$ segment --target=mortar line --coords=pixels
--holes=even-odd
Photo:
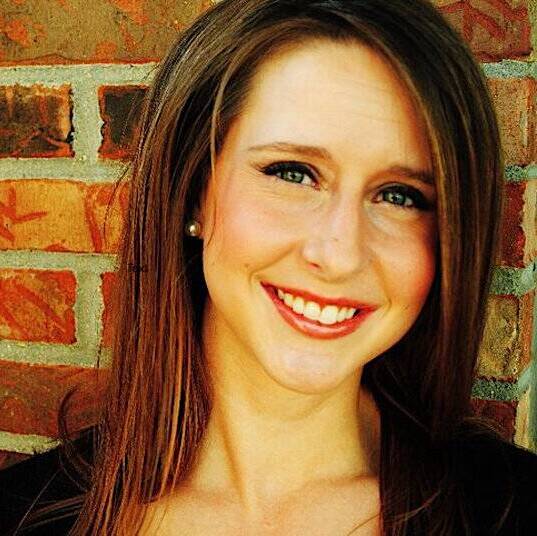
[[[73,83],[79,80],[84,80],[88,84],[95,86],[104,85],[116,85],[149,84],[159,64],[156,61],[138,64],[90,64],[68,65],[29,65],[0,67],[0,79],[2,85],[27,85],[39,84],[54,87],[67,83]]]
[[[520,395],[518,385],[516,381],[510,381],[488,378],[476,378],[473,383],[472,390],[472,397],[484,400],[499,401],[517,401]]]
[[[506,182],[522,182],[529,181],[537,179],[537,164],[530,164],[526,166],[514,165],[506,165],[505,170],[504,178]]]
[[[101,275],[88,271],[76,273],[77,283],[77,296],[74,307],[75,313],[77,339],[91,358],[91,363],[93,364],[99,351],[99,343],[101,339],[103,328],[101,320],[104,309],[104,301],[102,290],[102,280]]]
[[[110,349],[106,348],[101,349],[97,348],[83,346],[79,343],[69,345],[61,344],[43,343],[19,341],[11,341],[3,338],[0,342],[0,361],[19,364],[43,366],[65,366],[82,369],[109,368],[112,360],[112,355]]]
[[[38,158],[29,158],[23,159],[8,158],[0,160],[0,180],[22,180],[35,179],[58,180],[72,180],[92,184],[118,181],[128,163],[112,160],[104,160],[93,163],[73,158],[44,159]]]
[[[524,268],[518,268],[498,266],[494,268],[491,287],[490,294],[495,295],[512,295],[520,298],[535,289],[537,285],[537,259]]]
[[[98,163],[99,157],[98,152],[102,142],[101,129],[104,123],[101,117],[98,98],[98,90],[93,84],[87,84],[84,79],[72,83],[72,91],[73,113],[72,123],[73,133],[73,147],[76,159],[94,166]]]
[[[0,450],[32,455],[42,453],[50,450],[60,445],[60,441],[54,438],[42,435],[28,434],[21,434],[4,431],[0,431]]]
[[[0,253],[0,267],[3,269],[36,269],[67,270],[76,273],[88,272],[99,275],[105,272],[115,271],[117,269],[118,255],[109,253],[89,253],[67,252],[56,252],[32,250],[2,250]]]

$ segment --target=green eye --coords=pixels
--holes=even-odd
[[[264,167],[261,171],[267,175],[274,175],[287,182],[293,183],[306,186],[314,186],[317,182],[312,171],[308,167],[296,162],[280,162]]]
[[[260,168],[261,172],[268,176],[276,177],[283,181],[301,186],[311,186],[315,189],[319,189],[319,184],[315,177],[316,173],[307,166],[298,162],[279,162]],[[400,184],[396,184],[385,188],[381,193],[383,201],[396,208],[404,210],[410,210],[427,211],[431,209],[432,205],[420,191],[412,187]],[[410,204],[406,201],[410,200]]]
[[[402,185],[396,185],[389,187],[382,191],[383,199],[386,200],[393,205],[404,210],[429,210],[431,206],[422,193],[414,188]],[[411,205],[405,204],[405,198],[411,200]],[[394,200],[397,202],[392,202]]]

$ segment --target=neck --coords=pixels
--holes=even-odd
[[[226,497],[235,497],[249,512],[261,509],[262,505],[277,502],[316,484],[340,484],[376,475],[378,471],[378,442],[379,424],[378,411],[370,394],[360,386],[361,375],[355,375],[332,392],[312,395],[291,391],[269,380],[258,381],[253,373],[248,379],[236,361],[220,356],[211,363],[213,382],[213,408],[196,466],[190,479],[190,485],[207,492],[224,493]]]

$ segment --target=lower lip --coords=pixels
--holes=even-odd
[[[305,317],[296,313],[282,302],[277,295],[277,290],[273,286],[262,285],[284,320],[292,327],[298,331],[314,338],[323,339],[332,339],[345,336],[355,331],[365,320],[368,316],[374,312],[373,310],[362,310],[352,318],[330,325],[325,325]]]

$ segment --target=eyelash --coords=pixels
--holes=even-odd
[[[431,204],[419,190],[405,185],[395,185],[387,188],[382,192],[393,192],[410,198],[414,202],[412,206],[401,205],[394,203],[389,203],[396,207],[405,210],[415,210],[426,211],[431,208]],[[309,176],[316,181],[313,172],[306,166],[297,162],[279,162],[260,168],[260,171],[266,175],[273,176],[279,173],[292,172],[297,172]],[[293,184],[301,185],[301,183],[279,177],[280,179]]]

